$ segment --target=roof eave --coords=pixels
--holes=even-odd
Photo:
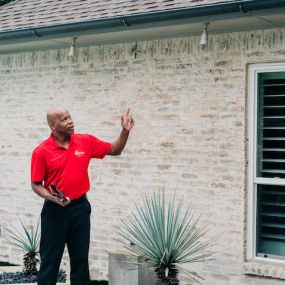
[[[0,32],[0,44],[25,42],[46,39],[65,37],[70,37],[85,34],[100,33],[104,33],[112,31],[120,31],[128,29],[137,29],[142,27],[151,26],[169,25],[175,21],[182,21],[195,22],[204,17],[213,17],[217,18],[221,17],[250,17],[252,12],[263,11],[272,11],[285,7],[285,0],[245,0],[233,2],[194,6],[189,8],[149,13],[124,16],[95,20],[84,21],[47,26],[39,27],[34,27],[26,29],[22,29]]]

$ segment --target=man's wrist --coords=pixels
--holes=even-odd
[[[122,130],[122,132],[121,133],[125,135],[128,135],[130,131],[130,130],[127,129],[123,127]]]
[[[43,198],[50,201],[55,201],[55,197],[50,193],[45,193]]]

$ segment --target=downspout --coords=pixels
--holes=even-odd
[[[79,34],[94,34],[104,33],[112,31],[118,31],[126,29],[134,29],[147,26],[158,26],[168,24],[172,21],[183,20],[188,20],[193,22],[198,21],[200,17],[205,17],[229,14],[228,15],[239,13],[240,17],[250,16],[250,13],[262,10],[271,9],[285,8],[285,0],[246,0],[240,1],[226,2],[208,5],[201,5],[188,8],[173,10],[139,14],[102,19],[79,22],[70,23],[48,26],[0,32],[0,44],[31,41],[35,40],[44,39],[75,36]]]

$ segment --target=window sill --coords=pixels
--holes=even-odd
[[[252,275],[259,276],[268,277],[285,280],[285,271],[284,264],[278,264],[273,262],[265,261],[257,261],[253,260],[255,261],[249,261],[244,264],[243,269],[245,274],[248,275]]]

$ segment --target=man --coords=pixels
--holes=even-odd
[[[122,130],[118,138],[114,143],[104,142],[93,136],[80,134],[74,134],[74,124],[68,111],[60,107],[56,107],[48,111],[47,116],[47,120],[52,132],[49,138],[39,145],[33,152],[31,164],[31,183],[33,191],[46,200],[41,213],[41,235],[40,248],[41,264],[38,276],[38,285],[55,285],[60,264],[65,245],[66,244],[69,251],[71,271],[70,275],[71,285],[90,285],[88,258],[90,235],[90,218],[91,208],[86,196],[90,186],[88,175],[88,166],[91,158],[98,158],[102,159],[107,155],[120,155],[124,148],[128,139],[129,133],[134,125],[134,121],[129,109],[121,118]],[[66,198],[54,196],[51,191],[51,185],[55,185]]]

